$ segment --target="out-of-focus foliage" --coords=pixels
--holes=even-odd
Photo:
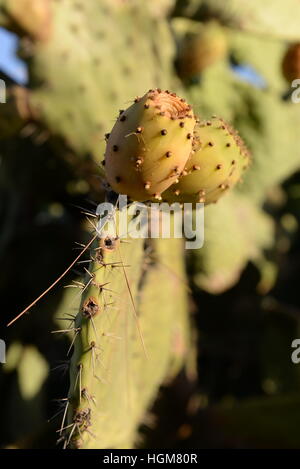
[[[300,210],[299,148],[300,105],[292,102],[290,89],[282,74],[281,65],[289,41],[300,41],[300,6],[298,0],[280,1],[205,0],[140,2],[136,0],[61,0],[0,0],[0,24],[20,36],[20,55],[29,67],[28,87],[20,87],[3,77],[8,86],[6,104],[0,104],[0,155],[1,231],[0,236],[2,317],[0,335],[8,344],[7,364],[0,370],[0,393],[4,408],[0,433],[1,444],[17,447],[54,447],[59,420],[46,424],[47,418],[63,408],[64,401],[53,402],[67,397],[71,334],[49,334],[52,329],[63,329],[67,323],[60,320],[66,314],[77,314],[79,299],[78,291],[57,289],[8,332],[2,326],[53,281],[75,256],[74,241],[85,242],[89,237],[85,216],[74,206],[95,207],[86,200],[103,201],[103,169],[104,133],[110,131],[119,108],[129,106],[127,101],[153,87],[168,88],[185,96],[200,116],[207,119],[214,113],[234,125],[252,152],[252,165],[243,183],[218,203],[205,209],[205,243],[203,248],[186,255],[195,316],[193,325],[198,334],[198,381],[195,380],[194,352],[186,353],[189,332],[186,282],[183,264],[184,256],[178,243],[167,252],[158,242],[154,260],[146,249],[135,269],[135,299],[146,319],[148,340],[155,349],[155,360],[144,368],[132,337],[132,358],[127,363],[130,390],[136,374],[145,378],[135,382],[132,391],[141,393],[142,398],[133,419],[126,422],[116,444],[165,447],[300,447],[291,428],[297,428],[299,377],[298,367],[291,362],[291,342],[299,332],[300,307],[298,289],[300,257],[299,232]],[[216,50],[205,46],[205,63],[192,77],[178,76],[178,59],[185,37],[212,25],[211,20],[222,36],[222,53],[209,57]],[[154,408],[157,418],[153,430],[153,416],[145,414],[163,381],[175,376],[185,362],[187,377],[180,375]],[[118,406],[113,379],[111,401],[100,387],[95,393],[108,402],[106,408],[116,415],[116,428],[122,429],[122,419],[126,419],[124,407]],[[85,263],[69,275],[65,281],[80,280]],[[137,336],[134,319],[127,306],[131,336]],[[174,332],[171,350],[166,346],[170,332]],[[120,283],[117,276],[112,281],[114,290]],[[142,430],[143,442],[137,438],[138,427]],[[111,369],[117,379],[117,362]],[[144,262],[148,267],[145,281]],[[169,288],[161,288],[165,280]]]

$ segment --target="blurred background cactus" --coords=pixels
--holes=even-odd
[[[0,0],[1,53],[6,41],[17,41],[19,64],[26,73],[22,80],[7,60],[0,62],[0,77],[6,84],[6,103],[0,104],[1,206],[0,259],[1,314],[0,337],[7,342],[7,362],[0,367],[0,394],[3,405],[0,446],[17,448],[88,447],[105,448],[144,447],[148,448],[239,447],[298,448],[300,366],[291,362],[291,342],[299,336],[300,303],[298,285],[300,266],[300,152],[299,147],[300,105],[292,101],[290,82],[299,77],[300,6],[298,0],[243,1],[239,0],[157,0],[149,2],[134,0]],[[205,209],[205,241],[203,249],[185,252],[181,240],[135,240],[99,257],[95,245],[57,287],[24,318],[8,329],[4,326],[66,268],[91,237],[91,227],[86,218],[105,197],[105,177],[102,163],[105,149],[105,134],[111,131],[119,109],[126,109],[136,97],[152,88],[170,89],[185,98],[202,120],[216,115],[236,127],[252,154],[252,163],[242,182],[226,196]],[[59,428],[70,425],[66,438],[62,429],[59,445],[55,447]],[[99,346],[94,336],[94,325],[102,340]]]

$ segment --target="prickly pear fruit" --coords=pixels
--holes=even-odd
[[[13,24],[8,25],[17,32],[24,32],[30,35],[34,40],[46,41],[49,37],[51,31],[52,15],[52,5],[50,0],[10,0],[6,2],[5,8],[8,15]]]
[[[118,193],[127,194],[132,200],[143,201],[151,199],[156,199],[160,200],[162,192],[172,185],[182,171],[188,159],[192,149],[193,133],[196,122],[191,107],[174,93],[157,89],[148,91],[142,98],[136,98],[134,104],[125,111],[121,111],[116,123],[110,135],[107,135],[107,146],[105,156],[105,167],[107,179],[113,190]]]
[[[300,42],[291,45],[286,52],[283,59],[282,64],[282,71],[284,76],[288,82],[292,82],[295,79],[300,78]]]
[[[222,28],[218,25],[212,22],[201,26],[197,26],[197,30],[187,33],[183,39],[178,51],[177,67],[179,76],[185,80],[192,79],[201,74],[204,69],[219,60],[225,57],[228,48],[227,44],[227,40]]]
[[[177,202],[189,202],[193,203],[200,202],[207,204],[215,202],[240,180],[242,172],[246,169],[249,164],[249,153],[245,145],[234,129],[221,119],[214,117],[209,121],[204,121],[198,122],[194,130],[193,149],[190,157],[181,175],[177,184],[173,184],[163,195],[163,199],[170,203]]]

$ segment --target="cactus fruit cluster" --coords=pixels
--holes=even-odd
[[[92,262],[89,268],[79,313],[74,320],[74,352],[70,370],[71,381],[65,416],[61,432],[65,446],[79,448],[94,448],[96,439],[98,447],[127,448],[134,444],[138,424],[157,390],[157,386],[166,375],[170,358],[170,338],[159,324],[160,320],[153,321],[153,317],[159,315],[160,307],[150,308],[150,299],[147,305],[140,300],[146,289],[149,268],[145,262],[145,246],[151,252],[154,265],[160,258],[165,266],[169,258],[161,259],[163,252],[172,253],[173,271],[178,269],[171,246],[180,240],[147,240],[146,244],[141,240],[124,246],[117,233],[115,237],[102,238],[99,245],[95,246],[91,253]],[[144,201],[151,199],[173,199],[182,202],[214,202],[239,180],[242,171],[248,164],[248,153],[242,141],[231,127],[222,120],[215,117],[210,121],[198,121],[194,116],[191,106],[173,92],[151,89],[142,97],[137,97],[128,109],[120,111],[118,118],[110,134],[106,136],[107,144],[104,162],[108,183],[115,192],[125,194],[133,200]],[[185,349],[187,328],[182,326],[182,319],[173,315],[172,321],[177,330],[177,341],[181,357]],[[162,279],[162,292],[156,298],[160,301],[167,292],[164,272]],[[185,295],[177,285],[178,304],[185,302]],[[164,360],[157,350],[165,349]],[[165,321],[169,310],[166,306],[163,315]],[[137,291],[142,282],[144,286],[144,292]],[[151,323],[156,330],[148,330]],[[125,419],[129,411],[132,418]],[[118,291],[111,289],[113,283]],[[149,323],[148,311],[152,319]]]
[[[204,248],[190,252],[188,270],[193,290],[219,294],[236,284],[249,260],[263,276],[277,254],[274,247],[276,215],[264,212],[267,190],[280,184],[299,167],[298,145],[299,107],[280,100],[283,83],[280,66],[286,41],[299,41],[300,0],[274,0],[270,2],[235,0],[162,0],[151,2],[112,0],[0,0],[0,24],[20,35],[19,54],[28,66],[28,87],[15,86],[7,81],[7,104],[0,106],[1,195],[3,202],[1,253],[4,309],[10,312],[12,286],[17,278],[24,278],[19,290],[27,303],[26,289],[31,295],[34,276],[36,289],[43,288],[54,275],[64,267],[65,252],[75,238],[86,239],[81,230],[83,215],[70,216],[67,202],[83,205],[87,197],[102,201],[104,171],[113,190],[140,201],[161,199],[168,202],[201,202],[206,204]],[[75,284],[76,304],[66,294],[44,301],[45,306],[20,325],[18,340],[27,344],[29,335],[44,355],[43,343],[48,344],[52,318],[63,319],[69,326],[52,337],[65,336],[66,340],[52,342],[47,360],[61,359],[67,349],[74,350],[70,366],[70,386],[68,395],[59,393],[57,378],[50,398],[63,397],[64,408],[61,428],[54,422],[53,435],[57,431],[65,446],[73,448],[127,448],[140,445],[138,429],[150,420],[147,415],[161,386],[189,363],[188,347],[192,350],[183,240],[139,239],[106,239],[89,248],[90,259],[80,261],[78,268],[85,266],[86,277]],[[3,420],[10,429],[13,442],[39,428],[40,422],[45,422],[44,401],[49,400],[48,388],[42,386],[43,371],[36,385],[44,396],[37,407],[37,398],[24,400],[14,379],[1,389],[1,400],[6,402]],[[226,58],[227,51],[240,64],[248,64],[266,81],[265,89],[257,88],[237,75]],[[293,45],[283,62],[287,79],[299,78],[299,46]],[[229,191],[241,178],[250,161],[248,153],[239,137],[223,119],[209,116],[215,113],[237,127],[254,155],[255,163],[247,173],[244,185]],[[25,353],[20,361],[26,383],[32,383],[30,354]],[[127,107],[129,97],[143,94],[149,87],[154,88],[121,112],[109,136],[116,109]],[[205,317],[206,301],[201,293],[198,316]],[[63,205],[64,216],[52,215],[56,210]],[[69,232],[63,246],[61,233]],[[179,76],[175,74],[176,50]],[[178,20],[186,22],[181,31]],[[106,145],[104,168],[101,164]],[[36,252],[42,253],[35,264]],[[212,204],[228,193],[218,204]],[[69,163],[66,176],[65,161]]]
[[[108,183],[115,192],[125,194],[133,200],[140,201],[155,199],[169,202],[214,203],[241,179],[242,172],[249,166],[249,153],[244,143],[235,130],[223,120],[213,116],[210,121],[196,120],[190,105],[173,93],[157,89],[148,91],[142,98],[136,98],[134,104],[126,110],[122,110],[111,133],[107,135],[107,147],[104,161]]]
[[[283,58],[282,65],[282,71],[284,76],[289,83],[296,79],[300,77],[300,42],[290,45],[285,54]]]

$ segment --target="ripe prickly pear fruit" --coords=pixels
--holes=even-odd
[[[198,122],[194,130],[193,149],[190,157],[179,179],[177,184],[173,184],[163,195],[163,199],[169,203],[178,202],[189,202],[193,203],[200,202],[207,204],[217,202],[220,197],[224,194],[240,180],[242,172],[249,166],[249,153],[244,143],[232,127],[227,124],[221,119],[213,117],[210,121],[206,121]]]
[[[292,82],[295,79],[300,78],[300,43],[295,43],[290,46],[287,50],[284,56],[282,63],[282,71],[284,76],[288,82]]]
[[[151,199],[161,199],[161,193],[172,185],[182,171],[188,159],[192,149],[193,133],[196,122],[191,107],[174,93],[157,89],[148,91],[142,98],[136,98],[134,104],[120,114],[111,132],[107,137],[107,146],[105,156],[105,168],[107,180],[115,192],[128,195],[132,200],[143,201]]]
[[[228,48],[227,39],[222,28],[218,25],[212,22],[204,25],[198,26],[196,31],[187,33],[182,42],[179,48],[177,63],[178,75],[184,80],[192,79],[200,75],[205,68],[222,59],[226,56]]]

